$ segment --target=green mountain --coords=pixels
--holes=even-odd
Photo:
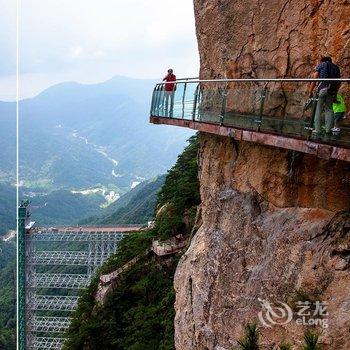
[[[11,350],[15,349],[16,309],[16,248],[14,242],[6,242],[0,241],[0,297],[0,349],[7,350]]]
[[[20,181],[20,199],[32,199],[37,222],[43,224],[75,223],[89,216],[106,215],[110,212],[100,209],[111,203],[106,194],[113,192],[115,197],[125,194],[137,184],[167,171],[185,145],[185,141],[192,132],[170,127],[156,127],[148,122],[151,97],[155,81],[120,77],[116,77],[103,83],[86,85],[70,82],[55,85],[33,98],[20,101],[19,149]],[[0,193],[2,201],[0,205],[0,233],[14,227],[15,205],[14,195],[16,147],[16,103],[0,102],[0,181]],[[123,221],[134,219],[125,214]],[[72,190],[81,194],[91,191],[92,194],[82,196]],[[140,213],[145,219],[149,215]],[[92,192],[99,187],[99,193]]]
[[[176,267],[181,253],[165,257],[159,257],[149,250],[153,239],[165,239],[178,234],[189,236],[194,224],[194,215],[196,208],[200,201],[199,192],[197,157],[198,143],[197,137],[192,137],[183,153],[178,158],[177,162],[168,173],[161,191],[158,195],[157,206],[162,208],[155,220],[155,228],[147,232],[135,233],[126,237],[118,247],[117,251],[101,269],[88,288],[83,293],[79,300],[78,307],[74,313],[72,323],[67,333],[68,339],[64,345],[65,350],[97,349],[114,350],[128,349],[141,350],[174,350],[174,309],[175,293],[173,289],[173,279]],[[96,302],[95,297],[100,275],[114,271],[122,266],[126,269],[120,274],[114,288],[103,304]],[[129,263],[137,257],[137,262]]]
[[[106,224],[110,225],[119,224],[128,224],[137,223],[144,224],[153,219],[157,200],[157,195],[164,183],[165,179],[165,175],[163,175],[143,182],[124,195],[117,201],[109,206],[108,213],[101,217],[93,217],[79,222],[83,224],[102,225]]]
[[[157,194],[165,181],[165,175],[148,180],[145,180],[128,192],[115,202],[107,206],[106,196],[101,193],[101,191],[97,185],[96,188],[97,192],[92,189],[89,193],[73,193],[69,190],[62,189],[50,192],[46,194],[36,194],[35,196],[30,192],[26,192],[20,187],[20,197],[29,199],[31,202],[32,219],[36,221],[38,225],[72,225],[79,224],[83,225],[124,224],[140,223],[145,224],[154,217],[155,206],[157,199]],[[4,234],[11,229],[15,230],[16,224],[16,196],[15,187],[4,183],[0,183],[0,236]]]
[[[193,132],[169,127],[156,127],[148,122],[151,97],[155,81],[120,77],[116,77],[103,83],[86,85],[70,82],[55,85],[33,98],[20,101],[19,150],[20,190],[21,198],[30,198],[35,208],[36,220],[42,224],[56,224],[75,223],[89,216],[108,215],[100,208],[107,206],[112,201],[104,193],[114,193],[115,198],[128,192],[137,184],[167,171],[176,159],[176,155],[183,149],[186,140]],[[14,227],[13,221],[15,204],[11,184],[15,184],[16,134],[16,113],[15,103],[0,102],[0,177],[2,201],[0,205],[0,233]],[[100,193],[82,196],[72,191],[83,193],[99,188]],[[124,214],[124,221],[133,220],[132,216]],[[136,214],[146,219],[150,214]]]
[[[40,225],[73,225],[78,223],[78,221],[87,216],[97,214],[102,212],[102,208],[100,207],[105,201],[104,197],[98,194],[83,195],[78,193],[74,194],[67,190],[58,190],[42,196],[36,196],[31,199],[31,204],[32,218]]]
[[[113,186],[118,188],[121,195],[131,189],[134,183],[166,172],[176,159],[176,155],[183,149],[186,139],[193,133],[179,129],[168,127],[159,128],[149,123],[149,110],[153,88],[155,81],[120,77],[116,77],[104,83],[87,85],[75,83],[64,83],[53,86],[34,98],[20,101],[21,116],[20,121],[20,176],[25,188],[38,192],[42,191],[46,192],[60,188],[77,189],[89,188],[99,184],[109,187]],[[7,139],[7,135],[0,130],[0,137]]]
[[[14,182],[16,174],[16,107],[14,103],[4,102],[0,102],[0,150],[1,148],[0,157],[0,182]]]
[[[2,235],[8,230],[16,228],[16,191],[15,187],[7,183],[0,183],[0,239]]]

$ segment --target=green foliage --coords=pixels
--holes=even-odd
[[[160,213],[156,219],[156,227],[159,237],[164,240],[179,233],[186,234],[191,229],[185,221],[192,223],[195,215],[195,210],[193,210],[200,202],[197,156],[199,145],[199,135],[194,135],[189,140],[189,144],[178,158],[176,163],[169,171],[166,177],[164,185],[158,195],[158,208],[162,208]]]
[[[154,236],[154,231],[148,232],[141,232],[130,234],[123,239],[118,246],[116,254],[112,255],[109,259],[101,268],[99,272],[101,274],[105,274],[110,272],[122,266],[135,257],[143,254],[150,249],[151,243]]]
[[[37,196],[31,199],[33,211],[33,218],[42,225],[62,225],[66,224],[73,225],[86,216],[96,214],[101,212],[99,205],[105,202],[104,196],[96,194],[88,195],[73,193],[68,190],[57,190],[43,196]]]
[[[173,204],[176,209],[180,210],[184,208],[188,208],[199,204],[200,199],[199,192],[198,171],[197,156],[199,145],[198,134],[189,138],[189,144],[179,156],[176,163],[169,171],[166,177],[164,185],[159,193],[158,200],[158,204],[161,206],[169,202]]]
[[[12,326],[14,327],[0,329],[0,349],[5,350],[12,350],[16,348],[15,330],[15,326]]]
[[[243,350],[259,350],[259,332],[256,324],[247,324],[245,328],[245,336],[239,340],[238,341],[239,347]]]
[[[158,235],[161,240],[165,240],[170,237],[174,236],[178,233],[186,233],[186,226],[183,219],[182,215],[174,210],[170,203],[165,210],[157,215],[156,220],[156,228]]]
[[[292,345],[289,343],[283,343],[279,346],[279,350],[292,350]]]
[[[4,234],[9,229],[16,230],[16,190],[14,186],[12,186],[8,183],[0,183],[0,199],[1,197],[0,206],[0,235]]]
[[[303,350],[321,350],[321,348],[318,344],[319,335],[310,331],[306,331],[304,335],[304,340],[305,346],[304,344]]]
[[[15,349],[16,306],[16,255],[15,245],[12,241],[8,243],[0,241],[0,279],[1,283],[0,288],[0,349],[9,350]]]

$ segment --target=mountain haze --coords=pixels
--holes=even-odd
[[[158,128],[148,123],[149,108],[153,86],[156,81],[116,77],[104,83],[88,85],[73,83],[63,83],[49,88],[35,98],[21,101],[21,110],[21,177],[25,179],[39,179],[54,186],[81,187],[94,185],[97,183],[114,184],[126,192],[131,186],[132,182],[142,178],[148,178],[165,172],[176,159],[190,133],[174,128]],[[119,163],[115,168],[114,163],[100,152],[102,150]],[[111,174],[115,169],[115,175]]]
[[[96,206],[96,214],[100,211],[99,206],[109,204],[144,180],[166,172],[171,166],[192,132],[170,127],[157,127],[148,123],[150,103],[155,80],[134,79],[117,76],[105,82],[97,84],[83,84],[68,82],[54,85],[33,98],[20,101],[19,147],[20,181],[22,197],[32,199],[35,205],[42,206],[47,202],[44,216],[39,215],[46,223],[60,205],[56,205],[51,201],[59,199],[62,203],[75,203],[82,208],[77,208],[76,213],[83,213],[84,207]],[[0,156],[0,181],[8,187],[1,190],[9,192],[15,181],[15,154],[16,144],[15,103],[0,102],[0,145],[3,151]],[[96,196],[86,196],[84,201],[74,200],[71,191],[85,193],[91,191],[99,191],[100,198],[96,201]],[[87,216],[77,215],[77,221]],[[87,214],[91,215],[95,211],[87,210]],[[49,194],[54,191],[59,191],[53,195]]]

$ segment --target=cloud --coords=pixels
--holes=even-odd
[[[149,78],[162,77],[167,67],[172,66],[177,71],[179,76],[198,75],[199,62],[192,0],[154,0],[150,1],[134,0],[28,0],[20,2],[20,25],[19,29],[20,43],[20,74],[28,81],[25,94],[29,94],[31,84],[33,88],[32,94],[38,93],[36,87],[43,86],[43,80],[47,82],[69,80],[77,80],[83,82],[92,82],[104,80],[118,74],[134,77]],[[15,73],[15,5],[13,0],[0,0],[6,10],[1,9],[2,17],[0,28],[3,32],[10,33],[11,39],[0,38],[0,47],[3,57],[0,57],[0,78]],[[40,83],[35,82],[36,76]]]
[[[0,77],[9,76],[15,74],[16,70],[16,2],[12,0],[0,0],[0,10],[1,16],[0,27],[0,31],[2,34],[0,37]]]
[[[83,48],[81,46],[77,46],[75,47],[71,47],[69,50],[68,54],[68,58],[73,60],[76,59],[81,58],[83,55]]]
[[[171,51],[172,46],[177,43],[176,51],[181,52],[183,48],[190,45],[193,50],[193,58],[198,61],[192,2],[188,0],[180,0],[175,3],[169,0],[155,0],[151,1],[131,0],[127,2],[123,0],[50,0],[46,1],[38,0],[27,0],[21,2],[22,12],[21,20],[22,54],[22,73],[42,72],[46,70],[53,71],[72,68],[67,57],[72,61],[81,60],[101,60],[101,64],[107,61],[116,60],[122,55],[128,57],[135,55],[140,59],[140,63],[147,61],[153,61],[155,67],[159,67],[156,54],[161,50],[168,52],[169,59],[175,56]],[[41,65],[36,64],[38,55],[44,61]]]

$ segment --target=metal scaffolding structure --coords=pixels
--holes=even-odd
[[[82,289],[86,287],[90,281],[89,277],[85,274],[52,274],[40,273],[36,273],[32,275],[30,282],[30,286],[33,288],[52,288],[75,289]]]
[[[31,311],[37,310],[46,311],[52,310],[57,311],[73,311],[77,304],[78,300],[78,296],[66,296],[44,295],[40,295],[34,294],[31,299]]]
[[[28,347],[28,349],[33,350],[60,350],[63,346],[64,341],[65,339],[64,338],[48,337],[33,337],[31,343]]]
[[[24,201],[19,208],[18,245],[19,268],[18,283],[18,323],[19,327],[18,342],[20,350],[37,350],[46,349],[60,350],[64,342],[64,334],[70,323],[70,315],[77,305],[80,291],[88,285],[95,271],[115,252],[119,242],[130,229],[116,228],[100,229],[72,228],[68,230],[64,228],[59,229],[51,228],[34,228],[34,223],[30,222],[29,203]]]
[[[52,231],[46,230],[42,229],[36,229],[30,239],[34,242],[42,242],[53,241],[58,242],[62,241],[81,242],[101,242],[105,241],[107,243],[113,244],[113,242],[117,242],[121,240],[124,234],[120,232],[115,232],[103,231],[99,232],[93,231],[89,232],[85,231]]]
[[[38,316],[34,316],[33,318],[28,321],[28,327],[34,332],[56,333],[60,333],[65,332],[65,331],[69,326],[70,322],[70,318],[68,317],[56,317]]]
[[[88,252],[84,251],[37,251],[29,258],[29,262],[34,265],[77,265],[84,266],[88,265],[88,260],[89,256]]]

